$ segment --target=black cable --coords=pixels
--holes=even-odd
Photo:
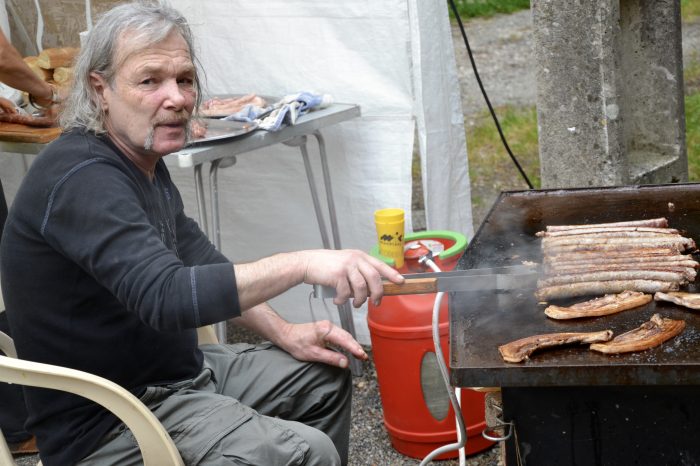
[[[483,96],[496,126],[502,142],[506,150],[530,189],[534,188],[509,146],[503,132],[497,117],[480,78],[470,45],[469,44],[465,30],[459,14],[455,5],[454,0],[449,0],[450,6],[457,21],[465,44],[472,67]]]

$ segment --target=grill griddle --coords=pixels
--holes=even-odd
[[[700,385],[700,313],[670,303],[652,302],[645,306],[604,317],[559,321],[547,318],[544,313],[545,306],[536,303],[533,287],[520,290],[499,292],[479,291],[450,294],[450,360],[452,383],[457,386],[514,386],[655,385]],[[666,217],[671,227],[700,242],[700,184],[653,185],[603,188],[502,192],[456,267],[462,269],[519,265],[523,260],[541,263],[540,239],[534,234],[550,225],[600,223]],[[585,345],[542,350],[533,354],[530,360],[517,364],[503,362],[497,349],[499,345],[524,337],[542,333],[592,331],[612,329],[616,335],[637,327],[657,312],[663,316],[686,321],[686,329],[677,337],[648,351],[616,355],[606,355],[589,351]],[[592,298],[592,296],[555,301],[566,305]],[[690,284],[681,291],[700,292],[699,284]]]

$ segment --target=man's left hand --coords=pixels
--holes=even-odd
[[[349,361],[345,355],[331,348],[335,348],[344,350],[361,360],[365,360],[369,357],[350,333],[328,321],[323,321],[299,324],[287,323],[286,327],[283,332],[284,337],[276,344],[299,360],[313,362],[322,362],[327,364],[344,368],[348,367]]]

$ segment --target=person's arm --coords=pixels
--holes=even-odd
[[[16,89],[28,92],[36,104],[46,108],[55,103],[55,89],[48,83],[37,76],[26,64],[19,53],[7,39],[0,30],[0,81]]]
[[[337,290],[336,304],[340,304],[352,296],[354,305],[359,306],[370,296],[375,302],[382,297],[382,276],[399,284],[404,279],[395,269],[361,251],[345,250],[315,250],[278,254],[247,264],[235,265],[224,261],[186,267],[176,253],[165,246],[158,230],[152,225],[144,208],[140,184],[100,154],[98,148],[93,148],[91,163],[83,164],[62,181],[51,194],[51,199],[42,215],[41,234],[52,247],[77,264],[115,295],[122,304],[154,328],[165,331],[173,331],[205,325],[240,316],[242,312],[263,303],[302,282],[330,286]],[[185,256],[200,254],[215,259],[210,247],[202,244],[198,246],[181,244]],[[69,150],[87,150],[76,146]]]
[[[396,284],[403,283],[403,277],[396,270],[379,260],[359,250],[307,250],[295,252],[278,254],[247,264],[238,264],[234,266],[240,306],[243,310],[251,308],[276,296],[294,286],[302,283],[322,285],[332,287],[336,290],[335,304],[341,304],[353,297],[353,306],[358,307],[369,298],[378,304],[383,294],[382,276]]]
[[[340,352],[329,349],[329,346],[345,350],[359,359],[366,360],[368,356],[357,341],[346,331],[327,320],[300,324],[294,324],[286,321],[280,316],[268,305],[264,303],[243,312],[241,317],[233,319],[234,323],[253,331],[289,353],[298,360],[320,362],[344,368],[348,366],[348,358]]]

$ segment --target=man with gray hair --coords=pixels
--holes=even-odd
[[[10,211],[1,249],[2,286],[10,324],[20,358],[75,368],[103,376],[127,388],[147,405],[170,433],[186,464],[316,465],[346,464],[348,451],[351,388],[347,356],[326,346],[337,347],[361,359],[367,356],[351,335],[328,321],[294,324],[285,321],[264,302],[301,282],[336,287],[336,304],[351,298],[357,307],[367,299],[381,300],[382,276],[397,284],[404,279],[393,269],[360,251],[313,250],[279,254],[246,264],[233,264],[213,247],[194,221],[185,215],[182,200],[161,158],[186,144],[189,121],[199,101],[199,84],[191,32],[184,18],[176,11],[155,1],[119,5],[105,14],[93,28],[75,66],[75,84],[61,119],[65,132],[39,155],[27,174]],[[35,433],[43,465],[140,464],[140,452],[130,432],[114,416],[87,399],[57,391],[27,387],[28,430]],[[197,345],[196,327],[229,319],[254,331],[271,342],[260,345]]]

